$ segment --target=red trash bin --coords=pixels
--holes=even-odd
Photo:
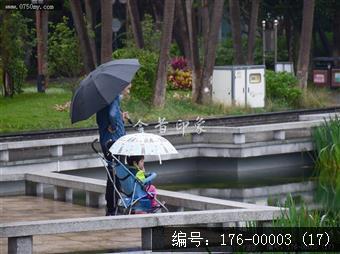
[[[324,70],[318,69],[317,70],[313,70],[313,82],[316,86],[321,87],[329,87],[329,70],[327,69],[322,69]]]
[[[332,69],[331,74],[332,72],[332,76],[331,87],[333,88],[340,87],[340,69]]]

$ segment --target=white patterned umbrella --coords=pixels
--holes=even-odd
[[[125,155],[129,156],[136,155],[157,155],[161,161],[160,155],[174,154],[178,153],[174,146],[166,139],[161,136],[149,133],[139,133],[126,135],[120,138],[113,144],[109,150],[114,155]]]

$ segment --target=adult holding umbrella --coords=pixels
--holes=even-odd
[[[121,111],[120,105],[121,97],[129,93],[132,79],[140,66],[137,59],[122,59],[120,60],[111,61],[101,65],[88,75],[85,79],[81,81],[80,86],[75,93],[71,105],[71,119],[72,123],[89,118],[92,115],[96,113],[96,119],[99,130],[100,142],[103,153],[107,160],[112,160],[109,156],[107,144],[109,140],[115,141],[125,134],[124,120],[128,120],[128,113]],[[116,205],[117,197],[114,190],[112,181],[108,175],[106,190],[107,211],[105,215],[114,215]],[[113,172],[112,167],[108,168],[113,180]]]

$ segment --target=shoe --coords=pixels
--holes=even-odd
[[[114,216],[115,214],[115,212],[113,211],[106,211],[105,217],[106,216]]]

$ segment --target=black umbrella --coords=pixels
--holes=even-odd
[[[137,59],[122,59],[108,62],[99,66],[93,71],[83,80],[81,82],[73,97],[71,105],[71,122],[74,123],[88,118],[112,102],[118,94],[120,94],[131,82],[140,65]]]

